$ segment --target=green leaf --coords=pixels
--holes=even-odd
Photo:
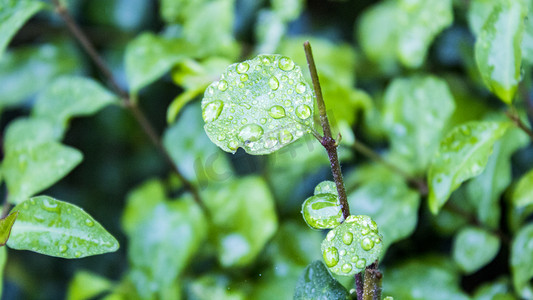
[[[0,109],[17,105],[47,86],[54,78],[60,75],[70,73],[79,73],[83,67],[83,63],[76,48],[72,45],[64,41],[49,43],[36,46],[23,47],[19,47],[11,51],[6,52],[0,61],[0,82],[6,83],[0,86]]]
[[[529,299],[533,297],[533,288],[529,282],[532,277],[533,279],[533,224],[528,224],[520,229],[512,241],[510,262],[514,289],[522,298]]]
[[[526,146],[529,142],[528,136],[521,130],[517,128],[510,128],[500,141],[496,142],[493,147],[493,152],[488,161],[485,169],[481,174],[469,181],[466,185],[466,191],[469,201],[476,207],[478,219],[491,228],[498,228],[500,221],[500,209],[499,200],[504,190],[508,187],[511,182],[511,157],[515,151]]]
[[[272,10],[286,22],[292,21],[299,17],[306,3],[302,0],[272,0],[271,2]]]
[[[79,258],[116,251],[120,247],[115,238],[104,229],[101,225],[82,209],[74,205],[45,196],[38,196],[25,201],[14,207],[12,211],[18,211],[19,215],[12,229],[11,236],[7,244],[10,248],[21,250],[29,250],[51,256],[66,258]]]
[[[83,271],[77,271],[69,285],[66,300],[81,300],[90,299],[95,297],[111,289],[113,284],[110,280],[106,278],[90,272],[81,270]]]
[[[52,141],[43,143],[29,148],[18,148],[10,151],[6,151],[6,155],[2,164],[2,170],[9,194],[8,199],[9,203],[17,204],[27,199],[31,196],[49,187],[65,176],[76,166],[81,162],[83,157],[82,153],[75,149]]]
[[[4,145],[4,151],[8,153],[14,151],[21,149],[31,148],[47,142],[58,141],[58,137],[56,135],[52,124],[48,120],[32,118],[19,118],[11,122],[10,122],[5,132]]]
[[[7,251],[6,247],[0,247],[0,279],[3,283],[4,271],[7,259]],[[2,296],[3,292],[3,285],[4,284],[0,285],[0,297]]]
[[[472,32],[477,36],[481,33],[483,26],[486,22],[489,17],[496,6],[500,5],[508,0],[471,0],[468,8],[468,12],[467,16],[468,20],[468,24]]]
[[[438,150],[435,154],[429,168],[428,176],[429,196],[428,201],[431,212],[437,214],[440,209],[447,201],[451,193],[455,190],[465,181],[482,173],[492,152],[494,143],[499,140],[510,126],[508,122],[473,121],[456,127],[449,132],[441,142]]]
[[[293,299],[303,300],[308,299],[350,299],[349,293],[338,281],[333,278],[321,261],[317,260],[307,266],[302,274],[299,278],[295,289],[295,293]]]
[[[0,0],[0,58],[1,58],[10,41],[18,30],[34,15],[46,7],[45,2],[30,0]]]
[[[225,151],[235,153],[238,147],[242,147],[248,154],[269,154],[298,139],[313,128],[313,92],[302,76],[301,70],[290,58],[278,55],[260,55],[253,59],[229,66],[219,81],[212,83],[206,90],[202,104],[202,116],[206,123],[204,128],[211,141]]]
[[[320,229],[331,229],[339,226],[344,219],[340,204],[338,200],[338,195],[327,193],[325,194],[317,194],[306,199],[302,205],[302,214],[305,221],[311,228]]]
[[[150,84],[170,70],[173,66],[182,61],[191,54],[191,50],[185,41],[178,39],[169,39],[155,35],[151,33],[143,33],[130,42],[126,48],[125,55],[125,68],[128,81],[132,94],[136,94],[144,87]]]
[[[123,225],[128,235],[129,241],[129,250],[128,254],[133,270],[131,275],[139,293],[144,295],[156,292],[161,293],[165,291],[172,293],[175,280],[193,258],[207,235],[206,220],[201,210],[189,194],[170,202],[164,195],[164,189],[160,181],[149,181],[136,189],[129,195],[123,217]]]
[[[323,181],[316,185],[316,186],[314,190],[314,195],[325,194],[332,194],[338,197],[338,190],[337,190],[335,182],[331,181]]]
[[[459,300],[466,300],[470,298],[460,290],[459,285],[460,279],[456,270],[451,267],[453,263],[447,259],[440,257],[422,257],[424,258],[410,259],[387,269],[387,276],[383,276],[383,295],[394,295],[394,299],[401,299],[422,300],[426,299],[439,300],[446,300],[450,299]]]
[[[453,258],[460,268],[468,274],[476,272],[494,259],[498,252],[500,247],[500,241],[498,237],[483,229],[474,227],[465,227],[456,235],[453,246]]]
[[[340,225],[329,232],[321,245],[321,249],[326,266],[336,275],[351,276],[362,271],[380,257],[382,249],[382,238],[378,231],[378,226],[370,217],[363,215],[355,216],[351,215]]]
[[[228,287],[231,283],[227,275],[209,274],[196,279],[192,283],[187,286],[187,290],[186,299],[197,300],[206,299],[229,300],[243,300],[247,299],[246,294],[241,289],[233,287],[232,288]]]
[[[286,33],[287,29],[287,24],[283,21],[282,17],[275,13],[273,10],[263,9],[258,12],[257,19],[257,23],[255,27],[255,39],[257,40],[257,44],[255,50],[256,53],[274,53],[278,47],[283,37]]]
[[[526,3],[530,4],[529,5],[528,13],[524,20],[525,28],[523,37],[521,45],[522,55],[523,60],[531,64],[533,63],[533,6],[530,1]]]
[[[472,298],[474,300],[514,300],[516,299],[511,290],[510,285],[508,278],[501,278],[497,280],[498,281],[483,284],[476,289]]]
[[[77,116],[86,116],[91,115],[108,105],[119,102],[118,98],[108,91],[98,83],[89,78],[73,77],[62,77],[57,79],[41,93],[40,93],[34,106],[32,113],[34,117],[40,118],[48,120],[53,124],[57,131],[63,133],[67,126],[70,119]]]
[[[274,205],[274,200],[265,181],[259,177],[250,176],[210,186],[202,192],[202,197],[212,217],[214,239],[214,243],[217,249],[217,256],[222,266],[227,267],[244,266],[254,261],[265,245],[276,232],[278,223]]]
[[[18,215],[18,212],[13,212],[4,218],[0,219],[0,247],[5,245],[6,244],[8,240],[14,223]]]
[[[416,173],[424,173],[436,148],[443,134],[443,130],[448,120],[455,109],[454,100],[445,82],[437,77],[429,76],[415,76],[408,78],[395,79],[387,89],[384,100],[383,123],[391,141],[392,151],[409,163]]]
[[[203,128],[203,123],[200,117],[201,111],[199,103],[195,103],[185,108],[178,121],[164,132],[163,143],[170,154],[175,164],[179,166],[184,176],[191,181],[198,183],[202,186],[207,184],[211,181],[219,182],[234,176],[231,165],[225,153],[213,144],[205,134]]]
[[[533,170],[531,170],[522,176],[519,180],[514,189],[511,197],[513,205],[517,208],[523,208],[532,204],[533,204]]]
[[[483,80],[486,86],[497,96],[504,102],[509,105],[511,104],[515,95],[518,84],[521,78],[520,72],[521,60],[521,45],[524,29],[524,23],[525,11],[520,1],[507,0],[495,6],[487,20],[483,26],[475,45],[475,55],[477,64]]]
[[[368,215],[379,224],[380,233],[383,237],[383,248],[382,252],[385,253],[386,249],[395,242],[405,238],[412,234],[418,222],[418,212],[420,204],[420,195],[416,192],[408,188],[403,179],[382,166],[376,165],[371,165],[367,167],[362,166],[356,171],[354,175],[359,176],[369,176],[369,178],[362,178],[357,181],[358,187],[354,192],[348,194],[349,204],[353,212]],[[345,182],[349,183],[350,178],[347,178]]]

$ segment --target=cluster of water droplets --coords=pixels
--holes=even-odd
[[[382,248],[382,238],[379,234],[377,225],[370,217],[363,215],[355,216],[351,215],[340,225],[328,233],[321,246],[324,261],[326,265],[333,273],[350,276],[360,272],[366,267],[378,259]]]
[[[222,75],[220,80],[212,83],[206,90],[202,103],[202,115],[205,122],[205,130],[210,139],[225,151],[234,153],[238,147],[243,147],[249,154],[268,154],[298,139],[313,126],[313,109],[314,97],[311,89],[304,79],[300,69],[290,58],[279,55],[259,55],[254,59],[230,65]]]

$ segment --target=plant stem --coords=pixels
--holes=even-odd
[[[382,274],[377,268],[377,261],[376,261],[365,269],[364,284],[364,292],[362,298],[364,300],[381,300],[381,284]]]
[[[208,216],[208,211],[204,204],[196,187],[190,181],[185,178],[180,170],[173,160],[169,153],[165,148],[159,136],[156,132],[153,126],[148,120],[144,114],[139,108],[136,103],[126,91],[122,90],[104,60],[98,54],[94,46],[72,17],[66,8],[59,3],[59,0],[52,0],[57,12],[63,20],[74,37],[81,45],[98,68],[103,74],[109,82],[112,88],[121,98],[123,106],[128,109],[142,129],[144,133],[148,136],[150,140],[162,154],[167,162],[168,162],[186,189],[190,191],[195,201]]]
[[[516,112],[517,111],[506,111],[505,113],[508,118],[519,128],[523,131],[529,136],[532,141],[533,139],[533,131],[523,122],[522,121]]]
[[[310,44],[307,40],[304,44],[304,48],[310,72],[317,101],[317,105],[319,110],[320,120],[324,135],[322,138],[321,143],[327,151],[333,176],[339,196],[339,200],[342,212],[345,219],[350,215],[350,211],[340,165],[338,157],[337,148],[338,146],[335,140],[333,139],[324,101],[323,98],[319,81],[318,75]]]
[[[358,300],[362,300],[363,299],[364,287],[362,272],[355,274],[355,278],[356,290],[357,298]]]

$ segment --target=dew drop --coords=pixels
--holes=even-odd
[[[356,263],[356,267],[360,269],[361,269],[365,268],[366,264],[366,260],[363,258],[359,259]]]
[[[348,263],[347,263],[343,265],[341,269],[343,271],[341,272],[348,273],[352,270],[352,265]]]
[[[311,115],[311,111],[310,107],[304,104],[302,104],[296,108],[295,114],[296,114],[298,118],[303,119],[307,119]]]
[[[284,100],[284,104],[286,107],[290,107],[292,104],[292,102],[290,100],[286,100],[285,102]]]
[[[334,267],[339,261],[339,254],[337,248],[333,247],[328,247],[323,253],[323,257],[325,262],[328,267]]]
[[[43,209],[50,212],[59,212],[60,209],[57,203],[52,202],[47,199],[46,198],[43,202]]]
[[[227,81],[223,80],[220,80],[218,84],[218,89],[221,91],[225,91],[226,89],[227,91],[228,85]]]
[[[277,138],[273,137],[270,137],[266,139],[265,144],[266,148],[271,148],[275,147],[278,143],[278,142]]]
[[[305,92],[306,90],[306,85],[304,83],[300,82],[296,85],[295,89],[298,94],[301,94]]]
[[[328,241],[332,241],[335,236],[335,232],[336,231],[332,230],[330,231],[329,231],[326,237],[326,238]]]
[[[240,77],[240,81],[244,82],[248,81],[249,77],[247,74],[242,74]]]
[[[352,223],[356,221],[357,219],[357,217],[353,215],[349,215],[351,216],[348,216],[348,218],[346,218],[345,222],[350,223]]]
[[[290,142],[293,140],[293,136],[290,131],[286,130],[288,129],[284,129],[280,131],[279,135],[279,139],[281,143],[281,144],[285,144]]]
[[[261,118],[260,121],[260,123],[264,125],[265,124],[267,123],[267,119],[265,118]]]
[[[350,232],[345,232],[342,239],[344,243],[344,244],[349,245],[352,243],[353,239],[353,234]]]
[[[346,250],[342,249],[343,250],[340,250],[339,254],[341,255],[339,256],[344,256],[346,254]]]
[[[81,253],[82,252],[76,251],[74,255],[76,258],[77,258],[81,257]]]
[[[208,95],[212,95],[211,96],[214,94],[214,90],[212,86],[209,86],[206,91]]]
[[[224,134],[220,134],[219,136],[218,134],[217,140],[219,141],[223,141],[225,139],[225,135]]]
[[[289,71],[293,69],[294,69],[295,65],[293,61],[289,58],[284,56],[280,58],[279,63],[279,68],[284,71]]]
[[[94,226],[94,221],[91,220],[91,219],[87,219],[86,218],[85,223],[88,227],[90,227]]]
[[[279,119],[285,117],[286,115],[285,109],[281,106],[277,105],[273,105],[269,110],[268,113],[271,117],[275,119]]]
[[[249,124],[244,126],[239,130],[238,137],[241,141],[241,142],[245,143],[254,142],[258,140],[263,136],[263,132],[264,132],[262,127],[256,124]]]
[[[245,62],[241,62],[243,63],[239,63],[236,67],[236,69],[237,73],[241,74],[247,72],[249,68],[249,64]]]
[[[224,103],[220,100],[215,100],[215,101],[208,103],[205,107],[202,112],[202,116],[205,122],[207,123],[215,121],[220,115],[223,109],[224,105]]]
[[[59,246],[59,251],[62,253],[66,252],[68,249],[68,247],[67,246],[62,244],[62,245]]]
[[[361,234],[363,235],[367,235],[371,232],[370,231],[367,227],[363,227],[361,231]]]
[[[369,238],[364,238],[361,242],[361,247],[366,251],[367,251],[371,250],[374,246],[374,242]]]
[[[43,216],[39,215],[38,216],[37,214],[33,216],[36,221],[40,222],[44,222],[44,220],[45,220]]]
[[[268,83],[271,89],[273,90],[277,90],[279,87],[279,83],[278,79],[274,76],[273,76],[269,79]]]
[[[228,143],[228,147],[229,149],[234,151],[235,150],[238,148],[238,143],[235,141],[233,140]]]
[[[23,209],[28,209],[29,207],[30,206],[26,203],[23,204]]]
[[[355,263],[358,261],[359,257],[357,255],[353,255],[355,256],[352,256],[351,261]]]
[[[249,122],[248,121],[246,118],[244,118],[241,120],[241,124],[245,124]]]

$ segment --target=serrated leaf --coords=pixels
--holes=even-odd
[[[494,143],[499,140],[510,126],[508,122],[473,121],[453,128],[445,137],[441,142],[437,151],[434,156],[429,168],[428,179],[429,194],[428,201],[429,207],[433,214],[437,214],[441,207],[445,204],[452,192],[458,188],[463,182],[482,173],[492,152]]]
[[[433,76],[413,76],[415,77],[395,79],[387,89],[384,99],[383,123],[391,141],[392,151],[408,162],[415,173],[424,173],[434,153],[443,134],[443,130],[455,108],[454,100],[445,81]]]
[[[451,261],[445,258],[439,257],[423,257],[425,258],[410,259],[387,269],[387,275],[383,277],[383,295],[394,295],[394,299],[400,299],[423,300],[429,299],[436,300],[447,300],[451,299],[458,300],[466,300],[470,298],[461,290],[459,284],[460,278]]]
[[[49,120],[60,134],[57,135],[61,136],[67,126],[70,119],[77,116],[86,116],[91,115],[108,105],[114,103],[118,103],[118,98],[98,83],[93,80],[88,78],[70,76],[72,77],[62,77],[57,79],[48,86],[38,97],[32,111],[33,116],[39,118]]]
[[[533,170],[531,170],[520,178],[513,191],[512,196],[512,202],[515,208],[523,208],[532,204],[533,204]]]
[[[529,138],[524,132],[517,128],[510,128],[500,141],[496,142],[493,147],[493,153],[490,157],[484,171],[479,175],[468,182],[466,186],[466,192],[470,203],[475,206],[479,220],[491,228],[496,228],[500,222],[500,210],[499,200],[501,195],[511,182],[511,157],[516,150],[526,146],[529,142]]]
[[[212,216],[214,243],[217,249],[217,256],[222,266],[227,267],[244,266],[254,261],[260,252],[276,231],[278,226],[273,197],[265,181],[261,177],[250,176],[230,181],[226,181],[216,185],[212,185],[202,192],[202,198]]]
[[[130,42],[126,48],[125,55],[125,68],[128,81],[132,94],[136,94],[144,87],[156,80],[170,70],[173,66],[186,58],[191,54],[191,50],[184,40],[176,39],[169,39],[155,35],[151,33],[143,33]]]
[[[484,24],[475,45],[475,55],[477,64],[483,80],[486,86],[497,96],[504,102],[509,105],[511,104],[515,95],[518,84],[521,78],[520,72],[521,60],[521,45],[524,29],[524,24],[525,10],[520,1],[506,0],[495,6],[487,20]]]
[[[0,0],[0,58],[1,58],[10,41],[18,30],[35,14],[46,7],[45,3],[41,1],[29,0]]]
[[[13,225],[18,215],[18,212],[13,212],[8,215],[4,218],[0,219],[0,247],[5,245],[7,242],[9,238],[12,228]]]
[[[299,278],[295,289],[295,293],[293,299],[297,300],[316,299],[350,299],[348,291],[336,280],[330,274],[322,262],[317,260],[313,262],[305,268],[303,272]]]
[[[48,142],[29,148],[19,148],[15,150],[7,152],[2,165],[2,170],[9,194],[8,199],[9,203],[17,204],[27,199],[31,196],[49,187],[65,176],[76,166],[82,161],[83,156],[81,152],[73,148],[54,142]]]
[[[531,286],[530,279],[533,278],[533,224],[528,224],[520,229],[517,233],[512,242],[511,249],[510,262],[512,274],[513,284],[516,293],[525,299],[532,298],[533,296],[533,286]]]
[[[351,215],[342,224],[328,232],[326,237],[321,244],[321,249],[324,261],[329,270],[335,274],[346,276],[351,276],[362,271],[380,257],[382,249],[382,238],[378,231],[378,226],[370,217],[363,215],[355,216]]]
[[[180,166],[180,169],[185,177],[191,181],[197,183],[201,186],[207,185],[211,182],[219,182],[228,179],[234,175],[231,165],[225,153],[213,144],[204,133],[202,120],[200,118],[201,111],[199,103],[195,103],[186,107],[182,113],[178,121],[166,130],[163,137],[163,142],[164,146],[168,151],[176,165]]]
[[[77,271],[73,278],[69,284],[66,300],[84,300],[93,298],[111,289],[114,284],[108,279],[91,272],[85,271]]]
[[[82,209],[74,205],[45,196],[38,196],[25,201],[15,206],[11,211],[18,211],[19,215],[12,229],[11,236],[7,244],[10,248],[21,250],[28,250],[51,256],[66,258],[79,258],[116,251],[120,247],[115,238],[104,229],[101,225]]]
[[[204,128],[211,141],[225,151],[235,153],[238,147],[242,147],[248,154],[269,154],[295,141],[313,128],[313,94],[310,87],[305,81],[300,69],[290,58],[278,55],[260,55],[253,59],[229,66],[219,81],[212,83],[206,90],[202,104],[202,116],[206,123]]]
[[[18,105],[48,85],[57,75],[79,73],[83,67],[83,63],[76,48],[72,45],[63,41],[43,44],[37,46],[19,47],[10,51],[6,52],[0,61],[0,82],[4,83],[0,88],[0,108],[4,108]]]
[[[453,258],[460,268],[468,274],[476,272],[494,259],[498,252],[500,247],[500,241],[498,237],[483,229],[474,227],[465,227],[456,235],[453,246]]]

